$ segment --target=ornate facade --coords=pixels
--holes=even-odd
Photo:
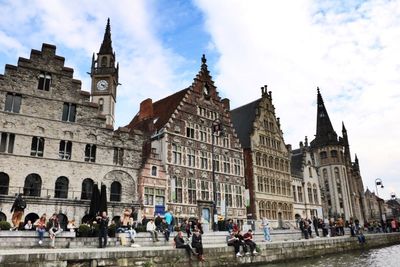
[[[201,69],[191,86],[165,98],[153,103],[151,99],[144,100],[141,104],[139,113],[134,117],[128,127],[132,129],[140,129],[152,136],[148,148],[159,155],[166,172],[167,181],[166,192],[167,196],[165,209],[170,209],[179,220],[192,217],[201,217],[205,224],[214,222],[213,201],[216,200],[217,214],[225,218],[232,218],[239,221],[245,220],[244,191],[244,179],[243,156],[239,141],[231,125],[231,120],[229,112],[229,101],[225,99],[221,100],[207,68],[205,57],[203,55]]]
[[[285,144],[280,126],[279,118],[276,118],[275,112],[275,108],[272,103],[272,96],[271,92],[267,92],[267,86],[261,88],[261,98],[246,105],[237,108],[231,111],[233,123],[243,148],[245,157],[245,168],[246,186],[249,190],[250,202],[248,208],[248,216],[254,219],[259,220],[263,218],[269,218],[273,227],[289,227],[291,222],[294,220],[293,213],[293,200],[290,170],[290,154],[289,149]]]
[[[27,204],[26,219],[34,220],[43,213],[51,214],[55,212],[60,213],[64,223],[69,219],[75,219],[78,223],[87,214],[93,185],[103,183],[107,186],[108,205],[110,216],[120,215],[124,207],[138,202],[137,187],[137,177],[141,162],[141,150],[144,140],[140,131],[130,131],[126,128],[113,129],[114,107],[118,74],[118,70],[115,66],[115,55],[112,49],[110,27],[108,22],[103,43],[97,56],[93,58],[92,77],[92,94],[81,90],[81,82],[73,78],[73,69],[64,66],[64,58],[56,54],[56,46],[43,44],[41,51],[32,50],[29,59],[19,58],[17,66],[6,65],[4,75],[0,76],[0,214],[3,219],[11,220],[10,210],[16,193],[24,193]]]

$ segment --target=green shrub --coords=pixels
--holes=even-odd
[[[91,230],[90,226],[89,226],[85,224],[81,224],[78,229],[78,235],[81,237],[88,237],[90,235],[91,231]]]
[[[11,228],[11,224],[9,222],[5,221],[0,221],[0,229],[3,230],[9,230]]]

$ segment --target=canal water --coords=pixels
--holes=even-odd
[[[339,267],[343,266],[348,267],[400,267],[400,245],[395,245],[393,246],[380,248],[367,250],[361,250],[346,252],[339,254],[334,254],[330,255],[320,256],[316,258],[300,260],[295,260],[288,262],[284,262],[276,264],[270,264],[262,265],[262,267],[301,267],[305,266],[320,267]]]

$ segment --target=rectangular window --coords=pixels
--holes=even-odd
[[[210,199],[210,195],[209,182],[207,181],[201,181],[201,196],[202,200],[208,200]]]
[[[298,186],[297,188],[298,194],[298,198],[299,202],[303,202],[303,194],[302,187]]]
[[[239,159],[235,159],[234,162],[234,167],[235,175],[240,175],[240,161]]]
[[[207,153],[205,152],[201,152],[200,161],[201,159],[201,169],[208,169],[208,164]]]
[[[15,134],[11,133],[1,133],[0,142],[0,152],[9,153],[13,153],[13,149],[15,140]]]
[[[182,178],[175,178],[175,200],[174,202],[178,203],[182,203]]]
[[[194,128],[193,128],[189,126],[189,127],[186,128],[186,137],[191,138],[193,139],[194,137]]]
[[[174,144],[172,144],[173,163],[176,164],[180,165],[181,163],[181,146]]]
[[[194,179],[188,179],[188,200],[189,204],[197,204],[196,189],[196,180]]]
[[[193,167],[197,166],[195,164],[195,151],[192,149],[188,149],[187,152],[187,164],[189,167]]]
[[[96,160],[96,145],[92,144],[87,144],[85,148],[85,161],[88,162],[95,162]]]
[[[153,205],[154,203],[154,188],[151,188],[145,187],[144,201],[144,205]]]
[[[292,185],[293,195],[294,202],[297,202],[296,188],[297,187],[293,186]]]
[[[236,200],[236,207],[241,208],[243,206],[242,193],[241,186],[235,186]]]
[[[214,155],[214,163],[213,161],[214,166],[214,170],[215,172],[219,172],[220,170],[220,166],[219,155]]]
[[[230,162],[228,157],[227,156],[223,156],[223,160],[224,160],[223,164],[224,168],[224,172],[229,174],[230,172]]]
[[[43,157],[44,149],[44,145],[45,141],[43,137],[34,137],[32,138],[31,149],[31,156]]]
[[[263,180],[262,177],[258,176],[257,177],[257,187],[259,192],[264,192]]]
[[[312,192],[312,188],[310,187],[308,187],[307,190],[309,203],[313,203],[313,199],[312,196],[313,198]]]
[[[5,111],[16,113],[19,113],[20,111],[21,102],[22,96],[17,94],[11,93],[7,93],[6,97],[5,106]]]
[[[200,130],[200,141],[206,142],[207,140],[207,133],[204,127],[203,126]]]
[[[113,162],[116,166],[117,165],[123,166],[124,150],[123,148],[116,147],[114,149]]]
[[[70,141],[66,141],[62,140],[61,142],[60,140],[59,153],[59,157],[60,159],[69,160],[71,159],[72,151],[72,142]]]
[[[51,82],[51,74],[43,72],[41,72],[40,76],[39,74],[38,88],[36,89],[47,91],[49,91],[50,86]]]
[[[165,204],[165,189],[155,189],[155,205],[160,205],[164,206]]]
[[[63,107],[62,121],[73,122],[75,122],[76,116],[76,104],[69,103],[65,103],[64,102]]]
[[[319,204],[318,196],[317,189],[315,188],[313,188],[314,202],[315,204]]]
[[[228,184],[225,184],[225,203],[227,207],[231,207],[233,206],[232,193],[232,185]]]
[[[219,206],[221,206],[221,185],[220,183],[216,183],[216,195],[217,201],[216,205]]]

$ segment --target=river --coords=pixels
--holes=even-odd
[[[294,260],[289,262],[285,262],[274,264],[270,264],[262,265],[262,267],[300,267],[304,266],[321,267],[337,267],[341,266],[346,267],[400,267],[400,245],[394,245],[394,246],[365,250],[357,250],[349,252],[345,252],[341,254],[336,254],[321,256],[317,258],[308,259],[300,260]]]

